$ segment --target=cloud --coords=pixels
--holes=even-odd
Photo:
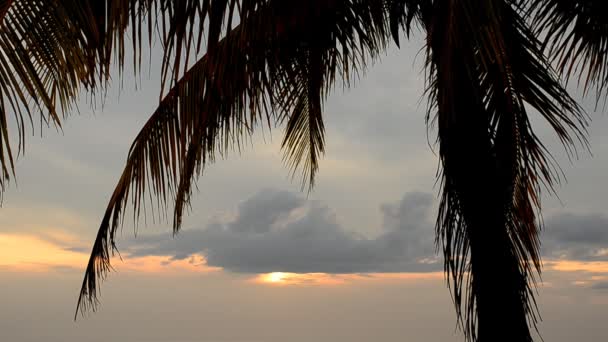
[[[274,190],[265,190],[244,201],[238,206],[234,217],[226,222],[214,221],[204,229],[185,230],[174,239],[167,235],[144,236],[127,241],[126,249],[132,256],[167,255],[177,259],[184,259],[196,254],[203,254],[209,266],[221,267],[229,271],[241,273],[261,273],[276,272],[345,274],[387,272],[423,272],[440,271],[442,266],[435,257],[433,224],[429,215],[433,202],[432,196],[424,193],[407,193],[400,202],[382,205],[380,209],[383,216],[381,231],[377,237],[369,238],[358,235],[341,226],[331,209],[320,202],[307,200],[294,193]]]
[[[608,261],[608,218],[599,214],[578,215],[572,214],[560,214],[550,218],[546,223],[546,229],[544,233],[541,237],[543,253],[546,257],[554,259],[586,261]]]
[[[229,219],[215,219],[203,229],[184,230],[174,239],[168,234],[142,236],[126,241],[126,250],[133,256],[169,256],[176,260],[183,260],[195,255],[204,255],[209,266],[220,267],[233,272],[244,273],[290,272],[295,273],[323,273],[340,274],[390,272],[429,272],[442,270],[441,259],[435,255],[432,205],[434,197],[426,193],[408,193],[400,201],[380,205],[382,223],[378,235],[373,237],[362,236],[341,225],[330,208],[321,202],[307,200],[298,194],[286,191],[264,190],[239,204]],[[546,220],[546,228],[541,237],[543,254],[546,259],[563,261],[598,262],[608,261],[608,218],[598,214],[579,215],[571,214],[557,214]]]

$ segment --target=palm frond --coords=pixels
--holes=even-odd
[[[383,0],[329,1],[297,1],[287,2],[276,0],[263,4],[252,1],[237,2],[240,23],[215,43],[208,44],[207,53],[175,82],[132,145],[125,168],[110,200],[98,232],[84,278],[77,310],[96,309],[98,285],[110,269],[110,257],[116,249],[115,238],[126,208],[131,203],[136,221],[145,203],[146,194],[156,198],[156,209],[165,211],[169,203],[173,205],[173,232],[180,230],[182,216],[190,201],[192,185],[208,163],[232,149],[238,149],[242,140],[249,136],[256,125],[263,121],[287,122],[287,133],[283,144],[289,164],[297,167],[304,159],[305,177],[313,183],[318,164],[318,154],[322,153],[324,144],[321,110],[323,100],[338,77],[349,85],[350,78],[363,70],[369,61],[384,49],[388,39]],[[243,12],[246,7],[252,12]],[[225,2],[217,1],[223,7]]]
[[[313,47],[294,67],[301,69],[294,78],[301,78],[301,81],[297,81],[298,89],[286,89],[286,95],[280,97],[287,121],[282,147],[285,151],[284,159],[291,168],[293,173],[300,169],[302,161],[304,161],[303,169],[302,188],[308,184],[310,190],[314,185],[316,172],[318,171],[318,162],[320,155],[324,153],[324,127],[322,111],[322,103],[324,96],[323,87],[324,83],[322,70],[324,65],[328,65],[317,49]]]
[[[37,119],[41,126],[52,124],[60,128],[62,117],[71,111],[81,87],[93,92],[98,86],[95,75],[95,63],[85,47],[87,43],[87,32],[76,25],[72,18],[84,7],[78,2],[73,3],[56,1],[14,0],[0,3],[0,103],[0,197],[14,171],[14,157],[24,152],[24,140],[27,128],[34,129]],[[12,121],[15,125],[18,147],[15,155],[9,136]],[[9,120],[12,114],[14,120]]]
[[[558,70],[568,78],[574,75],[578,75],[578,81],[586,92],[591,87],[596,87],[598,98],[602,93],[606,94],[608,83],[608,18],[606,14],[608,10],[608,2],[601,0],[530,0],[523,3],[532,14],[533,24],[539,35],[544,33],[545,37],[544,42],[547,47],[547,52],[558,65]]]
[[[561,86],[559,79],[545,58],[538,42],[519,12],[512,7],[510,1],[481,2],[472,0],[435,2],[431,16],[423,17],[428,35],[428,64],[430,104],[427,120],[437,122],[439,150],[442,168],[442,197],[437,225],[438,244],[442,249],[457,311],[467,339],[474,341],[492,339],[498,331],[507,341],[516,338],[532,341],[528,324],[536,326],[537,314],[533,288],[535,272],[540,272],[539,239],[540,190],[543,184],[550,189],[559,181],[558,168],[530,126],[528,106],[539,112],[548,122],[569,151],[578,142],[585,144],[586,115]],[[507,316],[512,325],[505,331],[502,318]]]
[[[428,0],[386,0],[386,5],[388,14],[391,33],[395,42],[399,47],[400,43],[400,38],[401,30],[405,29],[407,35],[409,38],[413,24],[421,27],[425,17],[429,15],[432,8],[432,1]]]

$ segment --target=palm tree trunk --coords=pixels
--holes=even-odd
[[[532,341],[527,319],[527,276],[511,239],[507,222],[509,198],[504,195],[511,192],[503,180],[503,173],[490,149],[487,136],[487,129],[475,131],[475,116],[470,112],[460,118],[463,126],[458,123],[443,129],[449,132],[442,137],[448,136],[446,150],[451,156],[444,165],[449,174],[450,185],[457,194],[470,256],[469,262],[470,292],[466,308],[469,321],[469,331],[473,340],[479,342],[501,341],[522,342]]]
[[[482,112],[467,111],[463,108],[470,108],[471,103],[467,103],[471,93],[466,92],[467,87],[461,85],[462,92],[459,96],[465,101],[456,101],[464,105],[456,120],[440,129],[440,136],[447,138],[442,141],[443,154],[450,155],[445,159],[444,166],[451,191],[457,194],[464,231],[470,253],[470,297],[466,309],[469,316],[469,326],[473,341],[482,342],[499,341],[528,342],[532,340],[527,321],[527,276],[510,235],[507,217],[513,199],[510,184],[514,182],[505,182],[505,176],[510,173],[505,165],[501,166],[488,136],[488,128]]]
[[[489,194],[478,198],[474,212],[464,215],[472,218],[467,225],[470,244],[470,259],[472,282],[472,291],[475,297],[477,324],[477,337],[479,342],[500,341],[527,342],[532,341],[526,317],[525,300],[520,296],[527,291],[526,276],[522,274],[518,258],[515,254],[504,219],[504,211],[498,204],[502,202],[495,195]]]
[[[443,197],[438,224],[438,233],[443,242],[447,270],[451,274],[455,301],[460,318],[464,319],[464,331],[467,339],[477,342],[507,341],[512,342],[532,342],[528,319],[531,312],[527,269],[514,235],[515,187],[517,183],[518,157],[517,115],[506,106],[493,111],[487,108],[488,95],[500,102],[505,95],[503,89],[490,91],[481,84],[491,77],[501,77],[485,72],[487,65],[480,65],[479,45],[487,42],[471,40],[479,36],[478,31],[489,27],[483,18],[493,6],[485,7],[482,0],[446,0],[435,2],[432,20],[426,23],[429,34],[430,66],[434,83],[432,97],[436,104],[440,153],[443,169]],[[494,126],[496,115],[500,115],[499,123]]]

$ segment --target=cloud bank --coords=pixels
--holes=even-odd
[[[543,253],[546,258],[567,260],[588,261],[608,261],[608,218],[600,214],[589,214],[585,215],[567,214],[559,214],[548,219],[546,223],[546,229],[541,237],[542,247]]]
[[[183,230],[174,240],[168,234],[141,237],[127,241],[126,249],[131,256],[168,255],[180,260],[196,254],[204,254],[208,265],[239,273],[262,273],[275,272],[344,274],[357,273],[398,272],[429,272],[442,270],[442,263],[435,257],[434,236],[434,227],[430,213],[434,197],[425,193],[408,193],[399,202],[382,205],[380,209],[383,217],[381,231],[376,237],[370,238],[356,234],[341,226],[330,208],[318,201],[309,201],[294,193],[274,190],[264,190],[241,203],[238,207],[233,218],[225,222],[213,221],[204,229]]]
[[[175,260],[182,260],[198,254],[204,255],[208,265],[239,273],[263,273],[274,272],[343,274],[362,273],[373,273],[430,272],[442,270],[441,258],[436,255],[434,243],[433,198],[431,194],[414,192],[408,193],[398,202],[381,205],[382,223],[378,234],[373,237],[362,236],[341,225],[331,209],[320,201],[310,201],[295,193],[276,190],[264,190],[239,204],[230,219],[214,220],[204,228],[184,230],[174,239],[168,234],[150,235],[128,240],[125,247],[129,254],[136,257],[153,255],[168,256]],[[546,260],[608,261],[608,217],[596,214],[584,215],[560,214],[548,219],[542,237],[542,250]]]

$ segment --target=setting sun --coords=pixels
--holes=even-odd
[[[286,273],[280,272],[274,272],[267,275],[265,280],[268,282],[273,283],[279,283],[283,281],[287,278],[288,275]]]

